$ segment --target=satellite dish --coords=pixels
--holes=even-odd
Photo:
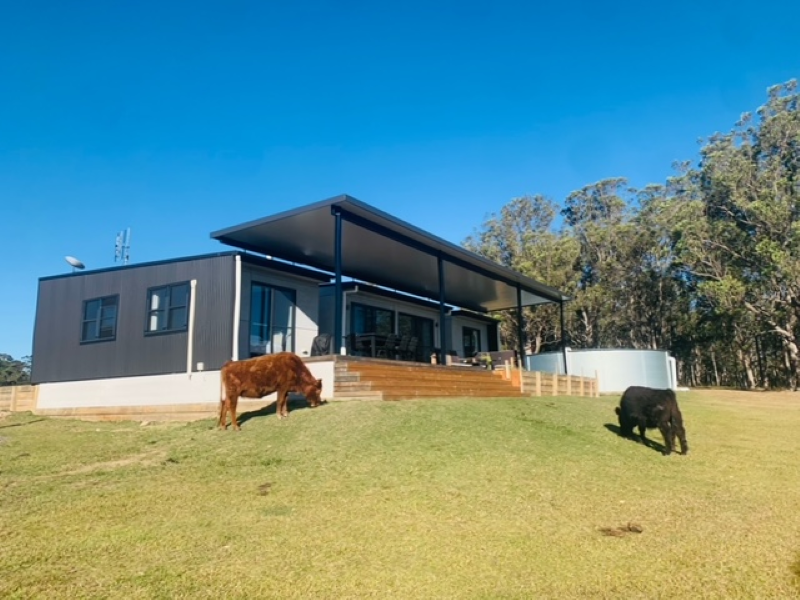
[[[81,270],[85,269],[85,264],[76,258],[71,256],[65,256],[66,262],[72,266],[74,270]]]

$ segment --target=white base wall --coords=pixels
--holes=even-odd
[[[158,406],[205,403],[217,403],[220,399],[220,371],[194,372],[190,377],[185,373],[175,374],[38,384],[37,410],[98,407],[109,407]],[[323,399],[334,398],[334,361],[306,363],[313,376],[323,380]],[[265,404],[275,400],[276,393],[263,398]]]

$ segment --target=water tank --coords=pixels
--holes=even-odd
[[[621,393],[632,384],[661,389],[677,389],[677,381],[675,359],[665,351],[657,350],[611,349],[594,349],[572,350],[567,348],[565,352],[559,351],[526,356],[526,361],[528,370],[535,371],[583,376],[599,378],[599,393]],[[566,371],[564,363],[565,354],[567,363]]]

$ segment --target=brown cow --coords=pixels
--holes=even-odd
[[[315,407],[321,403],[320,396],[322,388],[322,380],[314,378],[302,360],[296,355],[289,351],[243,360],[226,362],[221,369],[221,401],[219,423],[221,429],[227,429],[227,416],[226,412],[230,412],[232,425],[235,430],[240,430],[236,417],[236,408],[239,397],[260,398],[277,391],[276,415],[280,418],[288,417],[287,398],[289,392],[297,392],[305,395],[310,406]]]

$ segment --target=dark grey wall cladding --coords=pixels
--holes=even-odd
[[[335,312],[335,295],[333,286],[320,286],[319,310],[319,316],[318,321],[319,333],[326,333],[332,335],[334,334],[335,324],[334,314]]]
[[[103,378],[186,372],[188,331],[146,336],[147,289],[156,286],[196,280],[194,335],[192,367],[203,361],[205,370],[217,370],[231,355],[235,268],[233,255],[220,255],[99,271],[40,280],[34,335],[32,377],[34,383],[72,381]],[[119,294],[116,340],[81,344],[81,326],[84,300]]]

